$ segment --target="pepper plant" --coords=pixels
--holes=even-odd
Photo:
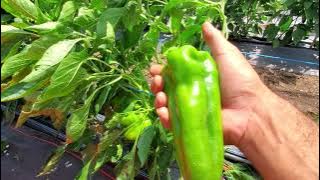
[[[274,47],[289,45],[297,45],[302,40],[306,39],[308,36],[313,35],[314,37],[311,47],[318,47],[319,41],[319,0],[248,0],[250,1],[242,0],[229,0],[226,6],[226,13],[229,18],[229,29],[233,38],[237,39],[254,36],[263,36],[267,41],[272,42]]]
[[[204,46],[201,37],[201,25],[206,21],[210,21],[220,26],[222,30],[226,35],[226,18],[224,14],[225,1],[193,0],[112,0],[106,1],[96,0],[1,0],[1,6],[8,14],[1,17],[1,102],[7,103],[19,101],[23,103],[16,127],[20,127],[29,117],[40,116],[49,116],[56,128],[66,133],[66,140],[52,155],[40,171],[39,176],[49,174],[67,149],[82,152],[84,166],[77,176],[78,179],[87,179],[107,162],[115,164],[115,174],[120,179],[133,179],[141,169],[147,171],[150,179],[168,178],[168,168],[174,160],[172,140],[171,134],[165,131],[156,119],[152,103],[153,98],[148,92],[148,85],[146,75],[146,70],[151,61],[160,61],[159,55],[171,46],[192,45],[200,49]],[[160,37],[167,37],[165,43],[159,41]]]

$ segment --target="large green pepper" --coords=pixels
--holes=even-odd
[[[181,47],[173,47],[168,50],[166,54],[167,60],[167,65],[164,69],[163,73],[165,84],[165,91],[168,96],[168,106],[171,119],[171,123],[177,155],[178,163],[182,174],[185,180],[221,180],[222,174],[224,153],[223,146],[223,137],[221,115],[221,105],[218,73],[216,64],[208,52],[198,51],[193,47],[188,45]]]

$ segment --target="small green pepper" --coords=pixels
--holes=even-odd
[[[128,126],[136,122],[139,122],[143,120],[143,114],[138,114],[135,112],[129,112],[128,115],[127,115],[124,117],[120,119],[120,123],[125,126]]]
[[[136,138],[138,138],[140,134],[146,127],[151,126],[152,123],[151,122],[149,119],[148,119],[144,120],[144,121],[140,123],[141,122],[138,122],[134,124],[126,131],[124,135],[127,140],[131,140],[132,141],[136,140]]]
[[[200,51],[191,46],[186,46],[170,48],[166,53],[167,61],[167,66],[164,68],[163,75],[165,83],[165,91],[168,96],[168,106],[171,119],[171,125],[173,133],[178,162],[181,172],[185,180],[221,180],[222,174],[224,153],[223,146],[223,139],[221,115],[221,106],[218,71],[215,63],[211,56],[208,52]]]

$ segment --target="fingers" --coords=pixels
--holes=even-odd
[[[217,61],[220,72],[224,73],[225,68],[226,69],[232,69],[232,71],[239,69],[237,68],[243,69],[245,70],[249,68],[250,70],[251,66],[246,59],[239,50],[239,49],[232,44],[226,39],[225,38],[220,31],[215,28],[209,23],[207,22],[208,23],[204,23],[202,28],[203,30],[203,35],[205,40],[207,44],[210,48],[213,56],[216,61]]]
[[[156,94],[161,91],[163,90],[164,83],[163,80],[162,76],[158,75],[155,75],[153,78],[152,82],[151,83],[151,91],[155,94]]]
[[[167,97],[165,93],[163,92],[162,91],[164,86],[164,82],[162,76],[161,77],[161,72],[164,66],[156,64],[158,65],[152,65],[150,69],[150,73],[153,77],[153,79],[151,83],[151,90],[156,96],[155,101],[155,105],[156,111],[162,124],[165,128],[169,129],[171,128],[170,125],[169,112],[167,106]]]
[[[213,27],[211,23],[205,22],[202,27],[203,31],[203,35],[205,40],[207,44],[210,48],[215,59],[219,60],[220,59],[219,57],[226,55],[233,54],[242,56],[242,55],[238,49],[224,38],[224,37],[220,31]]]
[[[165,93],[164,92],[160,92],[156,94],[155,104],[156,110],[156,111],[164,127],[170,129],[170,125],[169,112],[167,106],[167,97]]]
[[[165,93],[164,92],[160,92],[156,94],[155,104],[155,108],[157,108],[166,107],[167,105],[167,97]]]
[[[152,76],[159,75],[160,75],[163,68],[163,65],[155,64],[157,65],[152,65],[150,69],[150,73]]]
[[[160,107],[162,108],[158,108],[156,111],[158,115],[163,126],[168,129],[171,129],[170,123],[169,114],[168,108],[164,107]]]
[[[161,70],[162,72],[163,67],[162,65],[156,64],[157,65],[152,65],[150,69],[150,73],[153,77],[153,79],[151,85],[151,91],[155,94],[163,90],[163,86],[164,84],[162,76],[160,76],[161,74]]]

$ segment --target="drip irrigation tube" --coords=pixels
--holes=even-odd
[[[268,55],[260,54],[253,52],[241,52],[245,55],[253,55],[266,58],[273,59],[282,60],[292,62],[296,62],[304,64],[313,65],[319,66],[319,62],[310,62],[315,60],[303,60],[293,59],[281,57],[274,56]]]

